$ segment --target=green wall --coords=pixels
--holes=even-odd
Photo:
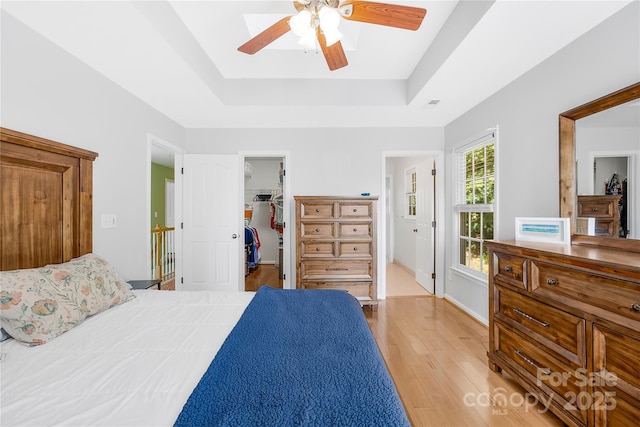
[[[165,227],[165,179],[174,180],[174,169],[172,168],[153,163],[152,162],[151,167],[151,229],[155,228],[158,223],[162,229]],[[157,211],[157,217],[154,215]]]

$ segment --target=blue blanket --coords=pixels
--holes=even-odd
[[[257,293],[224,343],[185,405],[176,422],[175,426],[398,426],[409,426],[405,411],[357,300],[345,292],[334,290],[281,290],[263,286]]]

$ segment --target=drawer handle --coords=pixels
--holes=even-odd
[[[353,228],[353,232],[357,232],[357,228]]]
[[[513,311],[526,319],[534,322],[546,328],[550,326],[549,322],[544,322],[537,319],[524,312],[518,308],[516,306]]]
[[[546,375],[550,375],[551,374],[551,370],[547,368],[541,368],[525,355],[521,350],[517,349],[516,349],[515,353],[523,360],[528,364],[541,372]]]
[[[346,268],[325,268],[325,271],[347,271],[350,269]]]
[[[316,251],[319,252],[320,250],[320,248],[318,247],[316,247]]]
[[[320,232],[320,230],[321,229],[317,228],[316,227],[315,232]]]
[[[636,303],[631,306],[631,309],[636,312],[640,312],[640,303]]]
[[[552,285],[558,285],[558,283],[559,283],[557,279],[553,279],[549,278],[548,280],[547,278],[547,284]]]
[[[599,208],[595,207],[593,209],[592,207],[592,212],[598,212],[599,210]]]
[[[317,209],[315,210],[317,214],[318,213],[320,212],[320,209]]]
[[[356,251],[359,249],[356,247],[354,247],[353,250]]]
[[[513,267],[511,266],[507,266],[504,268],[505,272],[511,272],[513,271]]]
[[[358,211],[355,207],[353,210],[354,214],[355,213]]]

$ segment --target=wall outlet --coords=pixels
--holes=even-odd
[[[116,214],[102,214],[101,217],[101,228],[115,228],[117,224],[116,218]]]

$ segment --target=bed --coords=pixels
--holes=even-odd
[[[108,261],[91,252],[91,164],[98,154],[2,128],[0,152],[3,203],[1,232],[11,234],[14,241],[1,247],[0,299],[2,327],[13,337],[0,343],[0,423],[4,426],[51,425],[159,426],[228,425],[371,425],[400,426],[409,425],[404,409],[357,300],[340,290],[286,290],[264,287],[255,293],[188,292],[132,290]],[[26,200],[59,207],[61,214],[52,220],[45,209],[28,208],[29,215],[22,215]],[[22,224],[11,224],[12,217],[15,210],[21,212]],[[30,232],[11,233],[11,228],[24,225]],[[37,231],[55,224],[55,234]],[[52,181],[58,184],[41,189],[42,183]]]

